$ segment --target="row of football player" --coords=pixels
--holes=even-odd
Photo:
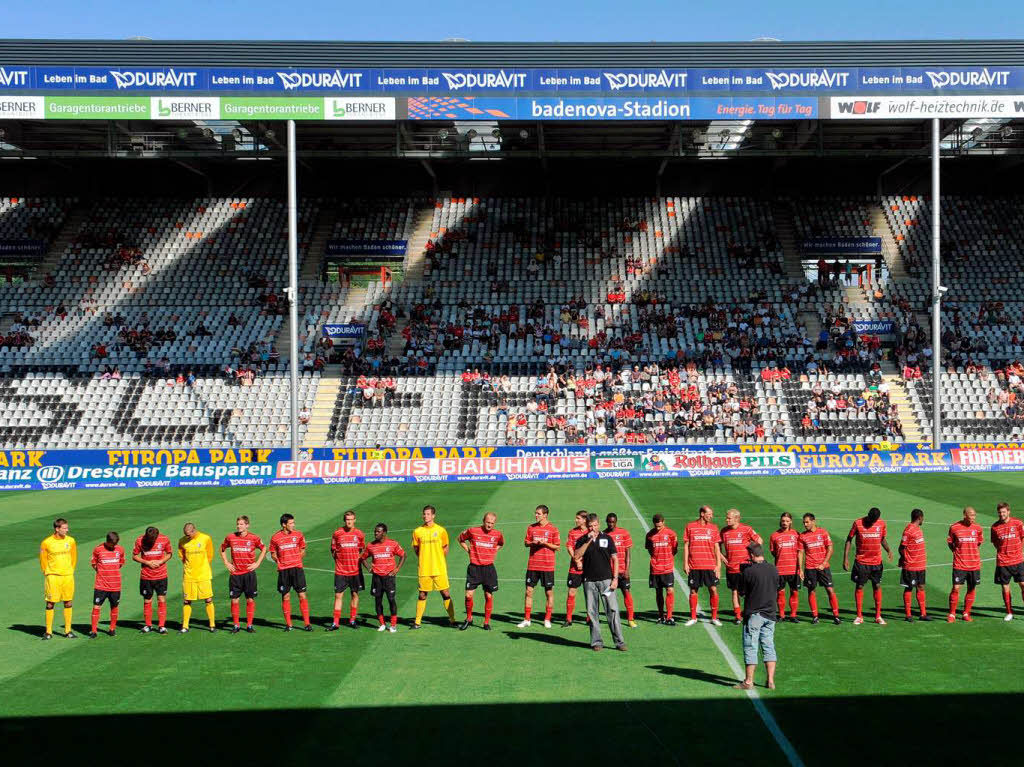
[[[257,585],[255,572],[268,552],[276,564],[286,630],[292,630],[290,592],[297,591],[305,630],[311,630],[303,560],[307,546],[291,515],[285,514],[268,548],[249,528],[248,517],[238,517],[236,530],[221,543],[221,556],[228,570],[233,632],[240,631],[240,598],[246,598],[246,630],[252,632]],[[344,591],[351,592],[349,626],[356,626],[359,592],[364,589],[363,568],[370,570],[379,631],[396,630],[395,578],[407,555],[382,522],[374,528],[374,538],[368,545],[351,510],[330,540],[335,564],[335,603],[331,631],[340,627]],[[683,565],[690,590],[690,626],[697,622],[698,588],[709,588],[712,624],[719,625],[717,588],[723,565],[737,623],[740,619],[738,573],[748,560],[747,545],[762,538],[732,509],[726,513],[726,526],[719,530],[713,523],[713,509],[702,505],[698,518],[685,527]],[[793,530],[791,514],[784,512],[768,543],[779,570],[779,617],[796,623],[800,583],[807,587],[813,623],[818,623],[817,585],[826,589],[835,624],[841,622],[830,564],[833,553],[832,538],[810,513],[803,515],[803,533]],[[856,624],[862,623],[863,587],[872,582],[876,622],[885,625],[881,613],[882,550],[893,559],[880,511],[873,507],[864,518],[854,521],[844,547],[843,568],[850,571],[850,546],[857,545],[852,572],[857,610]],[[473,624],[473,593],[481,587],[485,595],[484,628],[489,630],[494,591],[499,587],[494,560],[505,541],[490,511],[478,527],[467,528],[457,539],[469,555],[464,630]],[[46,638],[52,637],[53,608],[59,600],[65,604],[65,635],[74,636],[70,624],[77,551],[66,520],[57,519],[53,535],[43,541],[39,557],[45,578]],[[436,511],[429,505],[423,511],[424,524],[413,532],[413,547],[418,559],[419,596],[413,629],[421,625],[427,592],[439,591],[453,626],[455,619],[447,573],[448,532],[434,521]],[[531,625],[533,589],[540,583],[546,594],[545,627],[551,626],[556,551],[561,547],[559,530],[548,521],[548,507],[540,505],[523,541],[528,550],[523,628]],[[158,632],[166,633],[167,562],[173,557],[170,540],[152,526],[134,543],[132,560],[141,563],[140,592],[144,600],[144,633],[152,629],[152,596],[158,603]],[[204,600],[211,629],[215,628],[212,586],[213,541],[189,522],[177,548],[184,567],[182,632],[188,632],[192,601]],[[981,567],[980,551],[985,535],[969,506],[961,520],[950,527],[946,542],[953,553],[953,584],[947,621],[954,622],[961,584],[967,586],[963,617],[968,622]],[[675,561],[679,538],[658,513],[644,543],[650,557],[649,586],[655,590],[660,624],[673,625]],[[1023,524],[1001,503],[989,537],[997,551],[995,581],[1003,587],[1007,621],[1013,618],[1009,583],[1016,581],[1024,592]],[[912,620],[911,597],[916,594],[921,620],[929,620],[925,601],[926,557],[922,510],[915,509],[902,535],[899,550],[906,620]],[[111,605],[111,634],[115,631],[125,554],[114,531],[93,552],[91,564],[96,572],[91,637],[96,635],[100,607],[105,600]],[[616,514],[608,514],[605,532],[614,540],[619,557],[617,586],[623,590],[629,625],[635,627],[630,572],[633,543],[628,530],[618,527]],[[582,564],[573,557],[576,541],[586,533],[586,512],[580,511],[564,545],[570,554],[565,626],[572,626],[576,592],[582,584]],[[384,621],[383,600],[389,601],[390,626]],[[789,587],[789,617],[784,594]]]

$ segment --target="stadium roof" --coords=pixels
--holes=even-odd
[[[346,42],[324,41],[184,41],[134,40],[0,40],[0,63],[8,65],[186,66],[395,67],[470,66],[484,67],[535,66],[585,67],[600,66],[710,67],[805,66],[963,66],[1024,65],[1024,40],[803,41],[595,43],[563,42]]]

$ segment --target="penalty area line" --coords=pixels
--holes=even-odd
[[[805,767],[804,763],[794,747],[779,725],[772,713],[768,710],[756,689],[745,691],[760,718],[772,736],[792,767]],[[735,656],[722,639],[715,627],[708,623],[702,623],[703,626],[730,668],[737,677],[737,681],[741,681],[745,676],[744,672]],[[615,484],[637,518],[646,533],[650,528],[632,498],[617,478]],[[675,576],[688,598],[690,592],[686,582],[676,568]]]

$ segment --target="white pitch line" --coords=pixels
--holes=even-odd
[[[764,703],[756,689],[752,688],[746,694],[765,726],[771,734],[792,767],[804,767],[803,761]],[[735,656],[724,642],[715,628],[709,623],[702,623],[705,629],[733,672],[737,677],[738,682],[746,676]],[[646,533],[650,528],[631,497],[617,478],[615,483],[642,526]],[[685,594],[689,597],[689,589],[686,581],[676,568],[674,574]]]

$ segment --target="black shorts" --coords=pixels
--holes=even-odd
[[[878,587],[881,583],[883,572],[883,565],[866,565],[855,562],[851,572],[851,580],[859,586],[863,586],[870,580],[874,586]]]
[[[701,587],[712,587],[717,586],[719,582],[719,578],[714,570],[706,569],[692,569],[688,575],[687,580],[690,589],[695,590]]]
[[[383,576],[376,574],[372,574],[370,591],[372,596],[379,597],[388,596],[394,598],[396,591],[396,579],[394,575]]]
[[[554,588],[554,571],[545,571],[527,570],[526,574],[525,581],[527,587],[533,587],[540,583],[546,591]]]
[[[915,571],[903,569],[901,571],[900,582],[907,590],[925,586],[926,582],[926,570]]]
[[[494,565],[479,565],[469,564],[467,568],[466,583],[466,591],[472,591],[481,586],[486,593],[493,593],[497,591],[499,587],[498,576]]]
[[[952,572],[952,582],[954,586],[958,586],[962,584],[972,588],[976,587],[981,582],[981,570],[962,570],[954,569]]]
[[[623,591],[629,591],[631,587],[631,582],[629,576],[619,576],[618,581],[618,587]]]
[[[833,576],[830,567],[826,567],[819,569],[812,568],[804,570],[804,584],[808,591],[814,591],[819,584],[826,589],[834,587]]]
[[[112,591],[98,590],[94,589],[93,604],[98,606],[103,604],[104,601],[109,601],[110,607],[114,608],[118,607],[121,595],[121,591]]]
[[[649,587],[653,589],[672,588],[674,587],[674,573],[657,574],[649,574]]]
[[[583,579],[582,573],[574,573],[570,572],[567,576],[567,583],[566,581],[567,588],[573,588],[578,589],[582,587]]]
[[[168,581],[165,577],[164,579],[152,580],[140,579],[139,590],[142,597],[146,600],[151,599],[155,594],[159,596],[166,596],[168,589]]]
[[[336,594],[344,592],[348,590],[355,594],[365,589],[364,574],[361,572],[356,575],[348,576],[335,574],[334,579],[334,590]]]
[[[732,591],[741,592],[743,583],[742,576],[742,572],[731,573],[727,571],[726,576],[726,583],[728,588]]]
[[[800,579],[799,575],[794,573],[790,575],[779,575],[777,581],[777,591],[783,591],[788,586],[791,591],[797,591],[800,587]]]
[[[1017,565],[1007,566],[997,566],[995,570],[994,583],[1001,585],[1009,585],[1011,581],[1019,583],[1024,582],[1024,563],[1018,563]]]
[[[277,589],[282,596],[286,595],[293,589],[298,593],[302,593],[306,592],[307,588],[305,573],[303,568],[297,567],[278,571],[278,580]]]
[[[257,578],[255,572],[247,572],[240,574],[233,574],[229,575],[229,584],[228,591],[230,599],[236,599],[243,595],[248,599],[255,599],[257,596]]]

